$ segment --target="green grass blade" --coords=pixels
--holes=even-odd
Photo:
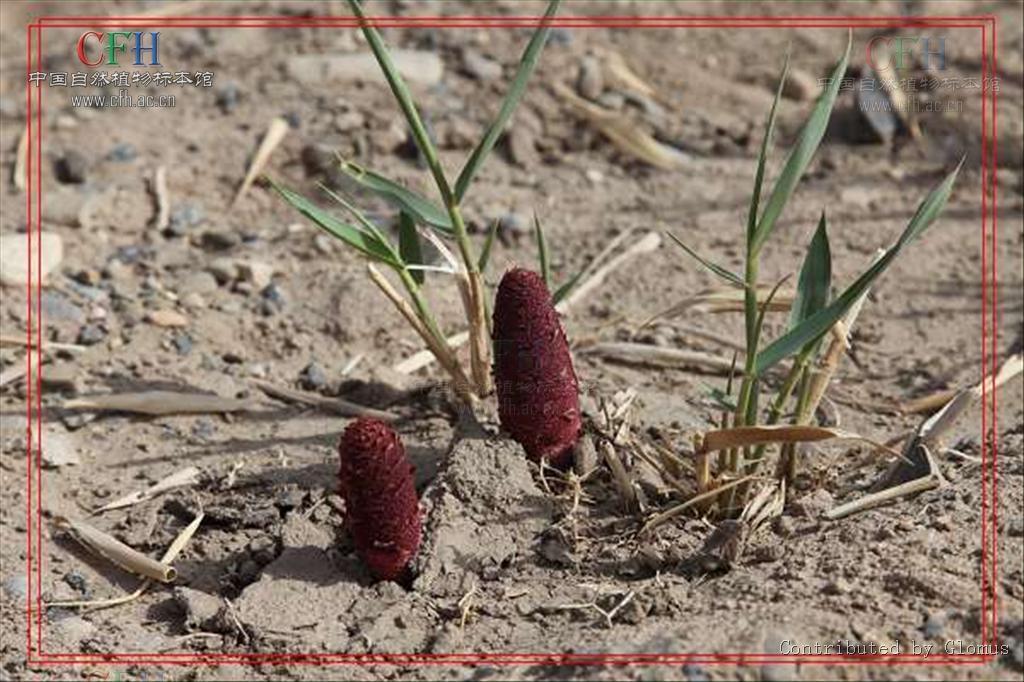
[[[831,254],[827,231],[826,215],[823,210],[819,223],[808,248],[800,273],[795,297],[791,307],[789,329],[795,328],[804,320],[825,307],[828,303],[831,284]]]
[[[421,243],[414,218],[404,210],[399,213],[399,252],[403,262],[407,265],[424,265],[424,262]],[[411,276],[416,283],[422,285],[425,279],[425,270],[410,270]]]
[[[486,236],[484,244],[478,260],[478,268],[482,273],[486,270],[495,239],[499,230],[501,222],[500,218],[493,221],[491,227]]]
[[[343,172],[364,188],[379,196],[392,205],[412,215],[417,221],[438,229],[449,235],[453,234],[451,219],[448,213],[421,195],[381,175],[348,161],[342,161],[340,167]]]
[[[743,278],[725,268],[707,260],[701,256],[674,235],[670,233],[665,233],[688,254],[709,270],[720,277],[741,288],[745,288],[745,284]]]
[[[409,125],[415,140],[434,177],[443,201],[447,206],[452,199],[450,187],[445,176],[435,147],[429,136],[406,84],[394,63],[379,31],[371,25],[364,23],[362,29],[364,35],[381,68],[386,80],[400,107]],[[348,0],[354,14],[362,21],[366,19],[360,0]],[[434,227],[441,227],[431,222]]]
[[[455,183],[454,196],[456,203],[461,202],[473,178],[496,143],[517,106],[524,92],[548,37],[549,28],[544,22],[555,15],[561,0],[552,0],[549,4],[541,24],[534,32],[522,55],[517,71],[508,92],[496,117],[488,128],[480,142],[469,157]]]
[[[902,249],[931,225],[946,204],[963,161],[936,187],[931,191],[919,207],[899,239],[868,269],[827,306],[809,317],[767,347],[757,355],[753,373],[758,376],[779,362],[819,339],[832,328],[900,253]]]
[[[337,219],[326,212],[304,197],[270,180],[273,188],[291,205],[322,229],[372,259],[383,262],[394,267],[400,267],[393,250],[389,244],[382,242],[376,234],[366,232],[350,224]]]
[[[550,290],[551,284],[551,278],[549,254],[547,242],[540,222],[536,213],[534,213],[534,219],[535,237],[537,242],[538,252],[539,266],[541,274],[546,285]]]
[[[816,103],[801,132],[796,145],[790,152],[769,197],[749,243],[753,254],[757,254],[771,232],[809,164],[823,137],[848,63],[852,42],[852,35],[841,59],[832,72],[829,84]]]
[[[759,309],[754,328],[754,347],[746,349],[748,353],[752,353],[756,355],[758,346],[761,336],[764,320],[772,301],[778,292],[781,286],[789,279],[789,274],[779,280],[770,291],[763,304]]]
[[[552,297],[552,301],[553,305],[558,305],[576,286],[584,273],[584,270],[580,270],[569,279],[557,288]]]
[[[719,407],[730,412],[734,412],[737,408],[736,401],[730,393],[719,388],[707,384],[703,384],[707,396]]]
[[[781,99],[788,72],[791,54],[787,51],[779,82],[766,124],[758,159],[752,196],[748,214],[747,231],[747,238],[748,250],[752,244],[757,225],[757,219],[767,157],[774,131],[778,103]]]

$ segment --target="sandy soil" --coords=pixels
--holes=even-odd
[[[318,182],[344,184],[323,156],[334,150],[430,194],[430,178],[408,151],[404,122],[385,88],[372,83],[298,81],[286,68],[294,55],[366,53],[366,45],[352,29],[163,29],[160,56],[169,69],[214,72],[213,88],[182,89],[173,108],[121,110],[71,107],[69,88],[44,88],[42,225],[64,244],[42,300],[45,339],[84,346],[81,352],[51,351],[43,376],[42,596],[45,601],[106,598],[134,589],[136,580],[83,551],[52,524],[57,515],[78,516],[189,465],[202,470],[198,484],[91,518],[95,526],[156,557],[201,508],[206,520],[176,563],[179,579],[120,607],[83,613],[52,607],[43,615],[43,645],[49,653],[779,652],[780,642],[977,643],[981,632],[981,409],[974,405],[945,441],[961,454],[937,453],[947,486],[833,523],[821,512],[863,494],[889,464],[860,445],[818,448],[782,518],[748,539],[737,562],[710,561],[705,543],[715,523],[693,516],[676,519],[645,540],[635,534],[646,516],[677,501],[642,479],[643,512],[624,513],[604,464],[585,481],[579,499],[545,482],[491,420],[472,432],[435,385],[436,367],[405,377],[391,368],[421,345],[365,276],[358,257],[323,235],[262,186],[230,206],[250,157],[272,118],[285,115],[292,127],[266,171],[311,196]],[[529,216],[536,210],[548,228],[556,280],[572,275],[624,230],[672,232],[731,268],[742,266],[742,232],[761,131],[787,45],[802,82],[781,102],[773,172],[810,108],[814,88],[844,47],[843,29],[559,29],[549,45],[513,127],[475,183],[465,208],[478,245],[492,220],[506,220],[488,283],[511,265],[536,263]],[[766,251],[761,278],[770,282],[795,271],[822,209],[829,213],[836,282],[847,282],[902,229],[927,190],[965,153],[966,165],[942,219],[873,288],[824,417],[881,442],[915,427],[921,419],[885,407],[980,379],[981,223],[980,89],[936,94],[964,102],[958,110],[919,112],[920,137],[875,141],[849,94],[842,95],[829,134]],[[1022,386],[1016,379],[998,397],[998,631],[1007,653],[973,667],[827,666],[481,667],[388,665],[321,669],[312,666],[26,665],[25,385],[16,379],[1,388],[0,679],[143,677],[150,679],[616,678],[655,679],[1019,679],[1024,661]],[[717,416],[707,389],[725,383],[720,375],[616,364],[582,352],[588,343],[631,339],[645,318],[715,281],[668,243],[620,269],[564,319],[588,406],[629,388],[638,392],[634,429],[681,451]],[[253,382],[258,380],[393,411],[418,472],[426,534],[411,588],[371,583],[344,536],[335,445],[347,418],[265,397]],[[457,169],[495,110],[528,32],[521,30],[395,29],[385,32],[391,44],[437,53],[446,69],[439,85],[415,88],[449,169]],[[1022,12],[1018,3],[914,2],[913,14],[992,12],[998,17],[998,355],[1003,359],[1022,346]],[[597,93],[680,151],[675,170],[654,170],[632,159],[571,113],[554,92],[557,82],[574,88],[585,57],[601,50],[616,52],[656,91],[656,101],[624,103],[611,83]],[[24,119],[25,26],[32,16],[58,12],[54,3],[2,4],[1,232],[16,233],[26,225],[24,194],[11,183]],[[156,388],[258,399],[256,411],[224,415],[148,417],[73,413],[60,407],[75,395]],[[898,13],[903,3],[772,5],[579,3],[566,8],[572,14]],[[728,355],[731,350],[691,334],[692,327],[739,339],[741,322],[734,316],[693,315],[640,333],[638,341]],[[978,31],[945,29],[946,77],[981,78]],[[344,3],[258,2],[203,6],[202,13],[346,14]],[[536,11],[540,4],[399,2],[386,10],[411,14]],[[47,71],[78,71],[75,29],[47,29],[42,52]],[[6,286],[0,311],[4,336],[23,337],[27,322],[24,287]],[[448,332],[459,331],[460,307],[455,288],[438,276],[429,294]],[[166,168],[171,226],[156,231],[150,177]],[[60,5],[63,13],[136,13],[139,3]],[[874,28],[855,29],[852,67],[860,69]],[[3,347],[1,371],[25,365],[23,348]],[[162,327],[160,311],[175,311],[184,326]],[[388,208],[358,196],[384,218]]]

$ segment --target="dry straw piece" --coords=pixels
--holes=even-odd
[[[290,127],[287,121],[280,116],[272,120],[251,162],[245,177],[232,201],[232,205],[237,204],[264,169],[274,149],[282,142]]]
[[[245,411],[255,409],[253,401],[227,398],[209,394],[166,391],[146,391],[147,392],[111,394],[84,397],[66,401],[63,405],[64,409],[95,411],[125,412],[158,416],[174,414],[200,414]]]
[[[125,570],[153,580],[165,583],[173,582],[177,574],[174,567],[155,560],[126,545],[115,538],[82,521],[57,516],[55,522],[58,527],[68,531],[73,538],[86,548]]]
[[[135,591],[126,595],[109,599],[97,600],[81,600],[48,602],[45,606],[52,607],[83,608],[94,610],[115,606],[130,602],[142,596],[153,583],[153,578],[145,577]],[[193,519],[178,535],[159,560],[161,564],[169,567],[188,543],[198,529],[205,516],[201,511]]]
[[[626,363],[666,368],[702,370],[720,374],[729,372],[734,365],[730,359],[698,351],[662,347],[632,342],[602,342],[580,349],[580,354],[593,355],[606,359]]]
[[[196,467],[190,466],[173,473],[143,490],[133,492],[94,510],[92,514],[97,514],[134,505],[152,498],[162,493],[175,488],[193,485],[197,482],[201,471]]]
[[[390,412],[367,407],[338,398],[330,398],[318,394],[305,392],[275,385],[269,382],[255,379],[251,382],[268,396],[282,400],[318,407],[333,412],[342,416],[357,417],[368,417],[385,421],[394,421],[399,418],[397,414]]]

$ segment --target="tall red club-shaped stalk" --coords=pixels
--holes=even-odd
[[[498,288],[493,316],[494,368],[500,420],[503,428],[523,446],[528,456],[535,461],[545,459],[555,468],[566,469],[572,464],[573,448],[580,436],[581,424],[577,382],[567,341],[549,292],[541,276],[528,270],[515,268],[505,274]]]
[[[393,430],[381,421],[361,417],[347,427],[340,441],[339,493],[346,504],[346,526],[358,554],[376,579],[400,581],[407,576],[407,566],[418,550],[421,538],[421,517],[413,476],[414,468],[407,458],[403,444]]]

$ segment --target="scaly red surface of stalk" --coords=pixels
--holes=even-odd
[[[581,423],[577,382],[567,341],[549,292],[541,276],[528,270],[516,268],[506,272],[499,286],[494,307],[493,327],[495,380],[501,426],[523,446],[528,456],[533,460],[547,459],[552,466],[563,469],[572,465],[572,450],[580,435]]]
[[[414,468],[407,458],[403,444],[391,428],[379,420],[360,418],[347,427],[340,441],[339,492],[346,504],[346,526],[358,554],[376,579],[400,581],[407,576],[408,564],[417,552],[421,538],[421,517],[413,476]]]

